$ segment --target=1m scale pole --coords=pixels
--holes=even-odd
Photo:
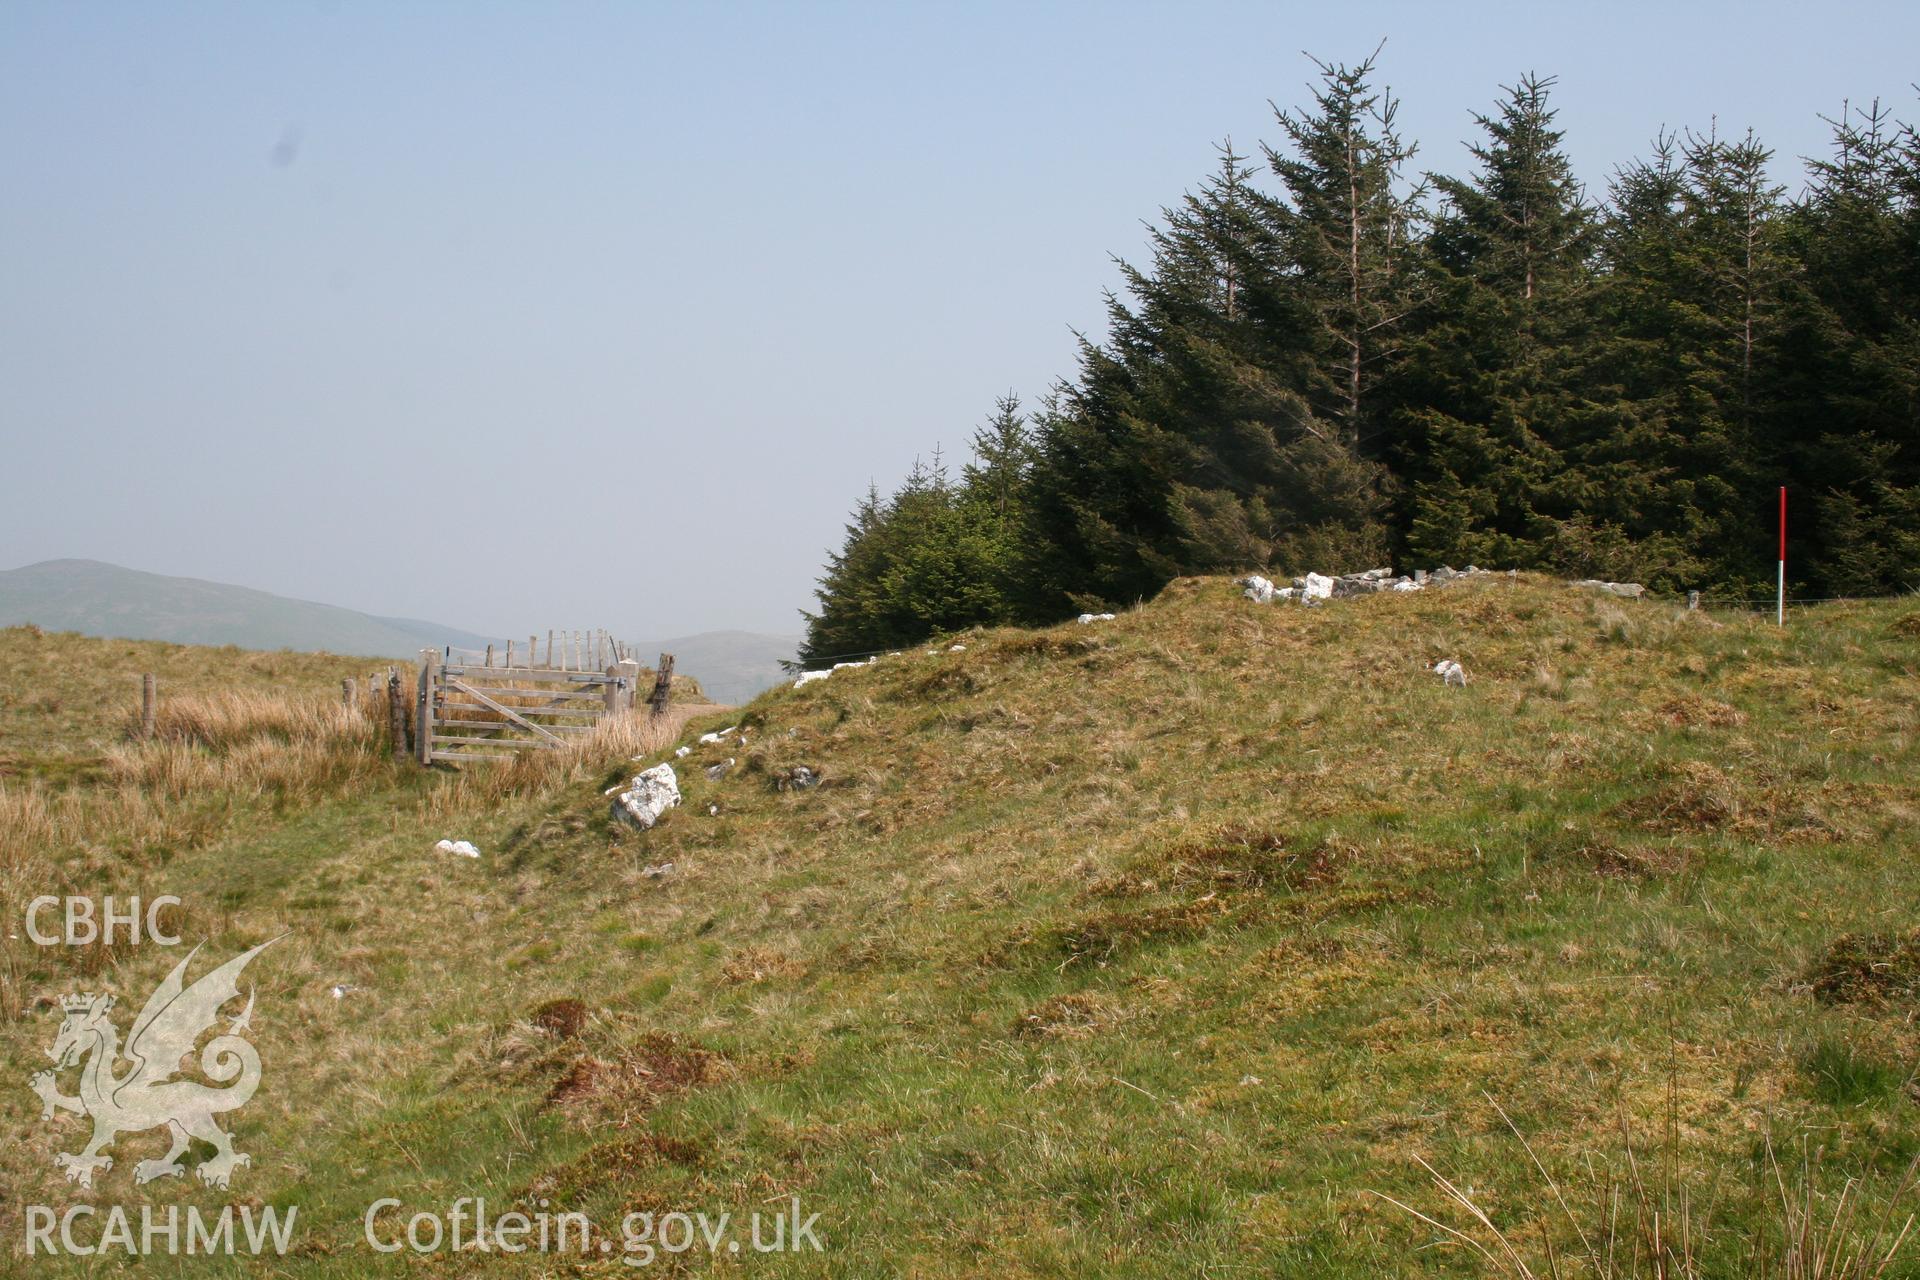
[[[1777,588],[1777,626],[1784,626],[1785,569],[1786,557],[1787,488],[1782,486],[1779,490],[1779,548],[1777,566],[1778,571]]]

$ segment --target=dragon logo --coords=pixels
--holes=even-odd
[[[200,1054],[203,1074],[226,1087],[212,1088],[195,1080],[175,1078],[200,1035],[219,1020],[221,1007],[239,996],[238,979],[245,966],[278,938],[252,948],[186,986],[183,977],[199,946],[180,962],[148,999],[132,1026],[124,1051],[109,1014],[115,1002],[111,995],[72,994],[60,1001],[65,1016],[49,1055],[56,1069],[35,1074],[29,1085],[43,1101],[42,1120],[52,1119],[56,1108],[92,1118],[93,1137],[81,1154],[58,1153],[54,1159],[69,1181],[91,1188],[95,1172],[110,1170],[114,1160],[103,1152],[119,1135],[166,1126],[173,1142],[164,1159],[139,1161],[134,1170],[136,1184],[184,1174],[180,1158],[194,1138],[213,1145],[217,1154],[198,1165],[197,1176],[208,1186],[226,1189],[235,1167],[252,1163],[248,1155],[235,1151],[231,1136],[215,1124],[213,1117],[236,1110],[250,1101],[260,1082],[261,1065],[254,1047],[239,1034],[249,1027],[255,1000],[250,989],[245,1009]],[[60,1094],[54,1073],[83,1063],[77,1098]],[[131,1064],[116,1076],[117,1061]]]

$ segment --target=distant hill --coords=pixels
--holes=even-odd
[[[374,616],[341,607],[291,599],[250,588],[132,570],[97,561],[62,558],[0,572],[0,627],[31,622],[50,630],[74,631],[96,636],[271,650],[321,651],[356,656],[413,657],[425,646],[485,647],[489,638],[442,625],[413,619]]]
[[[372,615],[336,606],[287,598],[259,590],[202,580],[149,573],[91,560],[60,558],[0,572],[0,627],[32,622],[45,629],[114,638],[377,657],[415,657],[425,646],[481,649],[500,640],[429,621]],[[697,679],[709,698],[738,705],[782,680],[781,661],[794,655],[801,637],[734,631],[715,631],[635,644],[634,656],[650,667],[662,651],[675,654],[678,672]]]
[[[676,671],[696,677],[707,695],[717,702],[737,705],[749,701],[754,695],[781,682],[785,674],[779,663],[794,656],[801,639],[799,635],[777,635],[737,631],[715,631],[663,640],[639,642],[632,647],[635,658],[651,668],[662,652],[675,655]]]

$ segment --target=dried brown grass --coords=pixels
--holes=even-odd
[[[110,747],[104,759],[113,784],[174,800],[217,793],[250,800],[268,796],[305,801],[333,794],[387,766],[389,755],[384,718],[366,701],[347,707],[336,698],[243,691],[164,700],[159,707],[153,736]]]
[[[1542,1182],[1546,1195],[1564,1220],[1573,1242],[1557,1249],[1550,1234],[1519,1237],[1502,1228],[1474,1197],[1416,1155],[1413,1160],[1428,1174],[1455,1220],[1448,1223],[1377,1191],[1371,1194],[1440,1232],[1451,1243],[1474,1252],[1490,1273],[1525,1280],[1569,1280],[1580,1277],[1704,1280],[1714,1230],[1709,1215],[1697,1208],[1681,1167],[1677,1122],[1672,1120],[1657,1152],[1638,1150],[1629,1122],[1621,1118],[1625,1170],[1597,1175],[1595,1208],[1578,1213],[1518,1127],[1497,1103],[1492,1103]],[[1746,1242],[1745,1273],[1770,1280],[1877,1280],[1891,1273],[1916,1224],[1915,1214],[1903,1211],[1920,1179],[1920,1156],[1915,1156],[1873,1209],[1861,1180],[1850,1176],[1831,1195],[1818,1192],[1814,1159],[1805,1148],[1791,1178],[1767,1140],[1761,1182],[1752,1190],[1767,1207],[1762,1232]],[[1643,1156],[1657,1161],[1651,1175]]]
[[[385,714],[377,718],[369,701],[359,699],[350,709],[336,696],[291,695],[257,690],[163,697],[156,707],[153,743],[227,750],[264,740],[292,743],[326,743],[356,742],[381,733]],[[140,737],[137,711],[126,718],[129,737]]]
[[[578,735],[562,747],[550,750],[526,749],[495,762],[469,763],[450,784],[434,790],[425,801],[426,812],[437,819],[464,814],[512,798],[532,798],[599,776],[610,763],[653,754],[674,743],[688,719],[714,711],[712,704],[670,705],[659,717],[643,712],[600,720],[590,733]]]

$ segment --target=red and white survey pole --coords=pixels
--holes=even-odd
[[[1787,527],[1787,489],[1783,485],[1779,490],[1779,538],[1777,604],[1777,626],[1784,626],[1785,575]]]

